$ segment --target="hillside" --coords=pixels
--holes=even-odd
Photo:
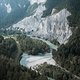
[[[80,0],[0,0],[0,80],[52,80],[80,80]],[[16,40],[15,38],[16,36]]]

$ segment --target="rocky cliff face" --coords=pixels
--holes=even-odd
[[[36,3],[36,0],[35,1],[33,4],[31,1],[31,5],[32,5],[35,3],[39,4],[38,5],[38,7],[31,11],[33,11],[34,14],[30,16],[25,18],[21,21],[16,24],[13,25],[13,28],[19,27],[17,28],[21,29],[21,28],[25,29],[26,32],[33,36],[37,36],[43,38],[48,38],[50,40],[57,39],[57,41],[61,44],[65,43],[65,41],[69,38],[72,33],[69,27],[69,26],[68,22],[67,17],[71,15],[69,11],[66,10],[68,9],[62,9],[61,11],[57,12],[56,13],[56,9],[53,9],[51,14],[48,16],[44,18],[42,18],[42,16],[45,9],[46,11],[46,8],[44,4],[45,2],[45,0],[44,0],[41,2],[37,1]],[[32,9],[33,9],[34,6],[32,6],[31,10]]]

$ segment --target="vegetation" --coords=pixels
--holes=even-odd
[[[67,8],[71,13],[72,15],[68,17],[69,25],[72,27],[77,27],[78,26],[79,28],[80,22],[80,0],[75,1],[77,0],[67,0]]]
[[[51,65],[46,64],[48,63],[43,63],[45,64],[40,65],[36,70],[40,72],[40,73],[44,75],[52,78],[56,80],[80,80],[76,78],[72,75],[72,73],[65,72],[65,70],[60,68],[60,67],[55,66]]]
[[[65,2],[62,0],[47,0],[45,4],[46,8],[46,9],[43,14],[42,17],[45,17],[51,14],[53,8],[55,8],[57,7],[55,6],[59,6],[59,8],[61,7],[59,5],[62,5],[62,2]]]
[[[0,56],[0,80],[48,80],[46,76],[42,75],[38,74],[40,73],[34,71],[30,69],[24,68],[26,67],[21,66],[16,63],[15,62],[13,59],[10,59],[5,56],[1,55]]]
[[[36,55],[40,53],[44,54],[45,53],[50,51],[48,50],[50,50],[48,45],[44,42],[40,41],[42,40],[33,39],[25,35],[19,35],[21,36],[17,36],[17,40],[19,41],[21,48],[22,51],[28,53],[29,54]]]
[[[45,5],[47,9],[44,12],[43,16],[41,17],[45,17],[51,14],[53,8],[56,8],[57,10],[56,12],[60,11],[61,9],[66,8],[71,14],[72,15],[68,17],[68,19],[70,27],[74,27],[76,29],[72,31],[74,32],[73,33],[68,42],[64,46],[64,44],[59,47],[57,51],[53,50],[53,57],[59,65],[63,67],[69,71],[71,73],[68,73],[60,68],[60,67],[49,65],[48,65],[45,63],[35,70],[39,71],[37,72],[36,72],[30,69],[24,68],[26,67],[21,66],[16,62],[15,61],[16,55],[17,57],[18,50],[17,45],[15,40],[11,38],[4,39],[4,37],[0,36],[0,80],[48,80],[46,76],[54,78],[56,80],[78,80],[71,75],[74,74],[80,77],[80,0],[47,0],[47,3],[46,1]],[[49,52],[49,46],[45,43],[39,40],[31,39],[31,38],[24,35],[20,35],[21,36],[17,36],[17,40],[19,41],[21,48],[21,49],[23,52],[27,52],[29,54],[35,55],[39,53],[43,53],[44,54],[45,52]],[[19,16],[13,18],[9,24],[10,19],[3,19],[4,22],[2,23],[1,27],[6,25],[7,26],[11,25],[11,24],[16,22],[25,16],[22,15],[19,19]],[[12,32],[11,30],[10,34],[17,33],[14,31]],[[5,30],[1,32],[5,34],[6,34],[6,30]],[[56,42],[56,40],[53,41],[53,43],[60,44]],[[11,14],[10,15],[11,17],[9,18],[13,17],[11,15],[15,16],[17,15]],[[21,15],[20,11],[18,10],[20,12],[17,12]],[[20,31],[17,32],[19,34],[20,34]],[[38,74],[41,73],[42,75]],[[33,7],[36,8],[36,7],[37,6]],[[24,11],[21,12],[24,13]],[[18,20],[16,20],[17,18],[18,18]],[[6,20],[8,21],[5,21]],[[14,21],[15,20],[17,21]]]
[[[68,44],[67,42],[64,46],[64,44],[59,47],[57,52],[55,51],[53,51],[53,57],[59,65],[60,65],[68,70],[72,73],[78,75],[76,76],[80,76],[80,0],[55,0],[57,1],[53,0],[47,0],[46,5],[45,3],[47,10],[44,11],[43,17],[45,17],[51,14],[53,8],[56,8],[57,10],[57,12],[63,9],[64,8],[65,8],[72,14],[68,17],[68,21],[71,28],[72,26],[73,30],[73,33],[68,42]]]
[[[10,58],[11,56],[11,58],[15,58],[18,52],[18,50],[16,42],[13,38],[6,38],[5,40],[3,36],[0,36],[0,55],[3,55],[1,54],[5,55]]]
[[[48,80],[46,76],[44,75],[40,75],[39,72],[37,72],[30,69],[32,68],[29,69],[22,66],[16,61],[15,62],[18,52],[18,50],[17,45],[15,40],[11,38],[6,38],[5,40],[3,36],[0,36],[0,80],[34,80],[32,79],[37,80]]]
[[[75,32],[73,32],[73,34],[70,38],[68,42],[69,43],[64,44],[66,45],[61,45],[58,49],[58,51],[53,54],[53,58],[55,59],[57,63],[68,70],[72,73],[78,75],[76,76],[80,76],[80,28],[76,28]]]
[[[68,17],[68,19],[70,27],[76,27],[80,25],[80,0],[47,0],[45,4],[46,8],[47,8],[44,12],[42,17],[45,17],[50,15],[54,7],[55,8],[57,9],[57,13],[58,12],[64,8],[66,8],[71,14],[72,15]]]
[[[55,39],[53,40],[49,41],[55,45],[58,45],[59,47],[60,43]]]

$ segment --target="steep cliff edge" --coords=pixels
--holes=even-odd
[[[67,40],[72,34],[70,27],[69,29],[69,24],[67,18],[67,17],[71,15],[71,14],[66,8],[59,10],[61,11],[56,12],[57,10],[53,8],[52,12],[49,16],[42,18],[43,13],[46,9],[45,4],[44,6],[44,2],[41,2],[37,5],[39,6],[35,9],[31,11],[33,11],[32,13],[34,14],[30,16],[25,18],[16,24],[15,23],[12,27],[12,29],[16,28],[20,29],[24,29],[26,32],[27,33],[33,36],[37,36],[43,38],[51,40],[55,39],[61,44],[65,43],[66,40],[67,42]],[[32,10],[33,9],[34,6],[32,6]]]

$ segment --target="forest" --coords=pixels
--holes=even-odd
[[[25,52],[32,55],[38,55],[40,53],[45,54],[46,52],[50,52],[50,48],[49,47],[46,43],[40,40],[30,38],[29,36],[24,35],[21,35],[17,36],[17,38],[18,42],[19,41],[21,48],[22,52]]]

